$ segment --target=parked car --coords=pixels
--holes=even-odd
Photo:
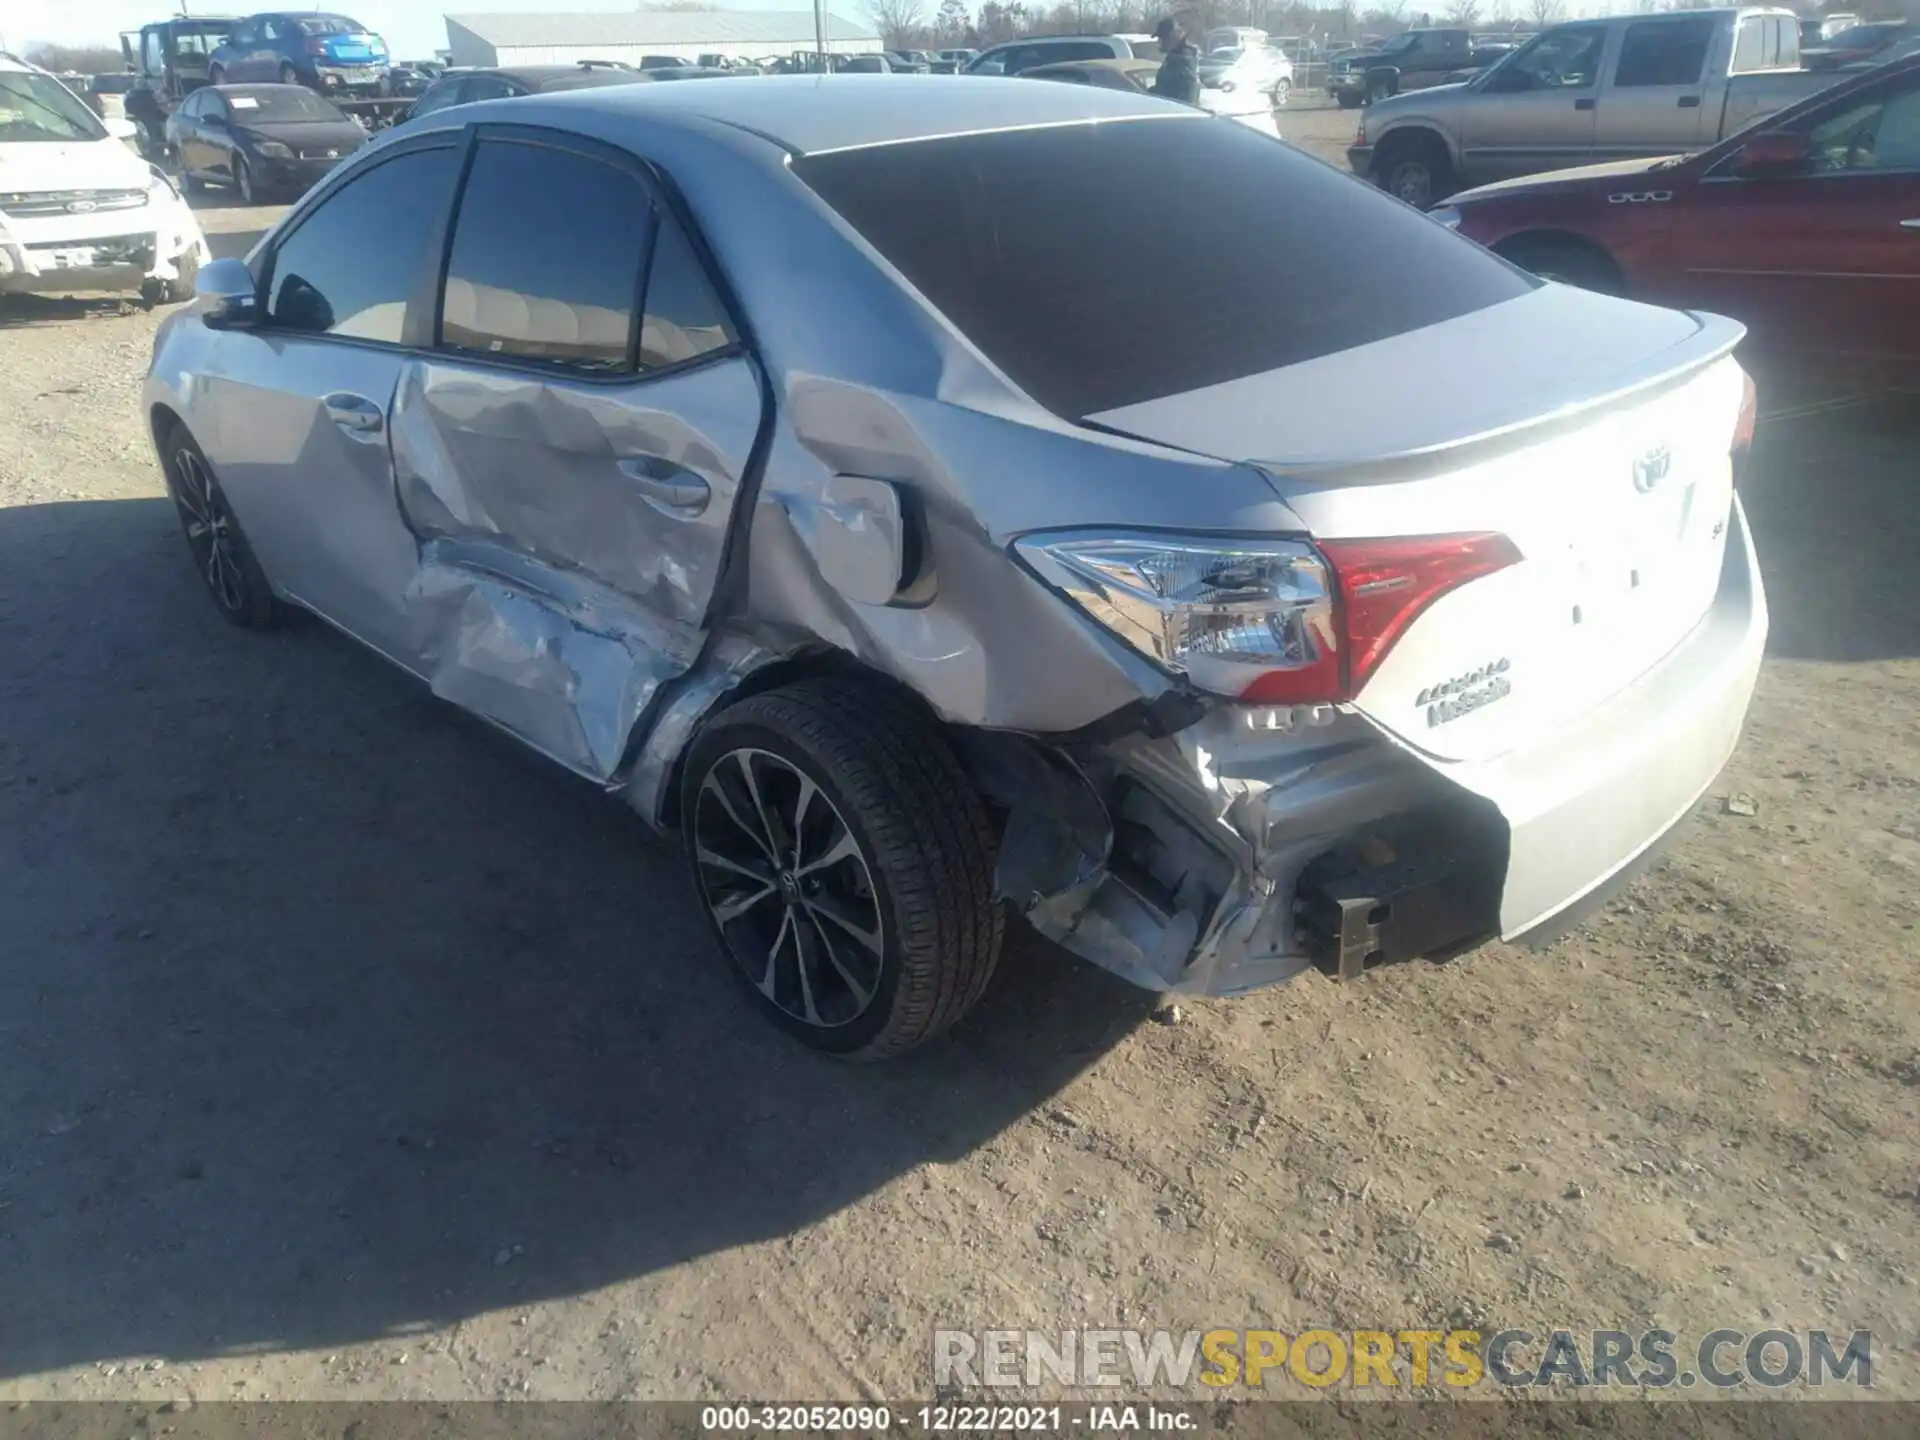
[[[1342,108],[1353,108],[1367,102],[1440,83],[1448,76],[1470,66],[1472,55],[1469,30],[1462,28],[1413,28],[1370,50],[1353,51],[1330,60],[1327,88]]]
[[[99,118],[126,119],[125,98],[135,85],[137,77],[130,73],[118,72],[94,75],[88,79],[85,89],[85,101]]]
[[[212,182],[233,188],[243,203],[252,205],[270,196],[302,193],[367,142],[367,131],[324,97],[301,85],[210,85],[192,92],[169,116],[166,129],[168,151],[178,166],[184,188],[193,192]]]
[[[237,23],[228,37],[208,58],[209,83],[273,82],[304,85],[321,92],[373,97],[382,94],[390,67],[388,50],[382,38],[346,15],[317,12],[256,13]]]
[[[945,49],[936,52],[931,67],[934,73],[950,74],[963,72],[980,53],[974,49],[962,47]]]
[[[48,72],[0,51],[0,293],[70,293],[77,290],[136,291],[149,301],[178,301],[191,294],[196,270],[210,257],[195,217],[167,180],[125,143],[136,134],[133,123],[123,118],[102,119]]]
[[[653,80],[662,73],[660,69],[634,70],[604,62],[580,62],[569,65],[552,65],[465,69],[448,73],[428,88],[409,110],[406,117],[410,121],[457,105],[533,94],[621,85]]]
[[[1023,71],[1019,78],[1048,80],[1087,85],[1142,95],[1150,94],[1159,70],[1159,61],[1094,59],[1046,64]],[[1273,100],[1266,94],[1252,89],[1238,91],[1202,86],[1199,109],[1242,123],[1271,137],[1280,138],[1272,111]]]
[[[1457,195],[1437,217],[1524,267],[1555,279],[1664,304],[1719,311],[1750,325],[1756,341],[1787,350],[1920,361],[1920,56],[1844,81],[1698,155],[1614,164],[1511,181]]]
[[[1117,36],[1033,36],[991,47],[980,53],[968,64],[965,74],[1015,76],[1038,65],[1064,61],[1103,58],[1136,59],[1132,42]]]
[[[402,97],[417,97],[426,91],[439,76],[435,73],[411,63],[398,63],[390,66],[386,86],[386,93],[391,96]]]
[[[662,67],[646,72],[641,78],[654,81],[675,81],[708,78],[728,78],[733,72],[725,70],[693,65],[682,65],[674,67]]]
[[[852,74],[892,74],[899,68],[889,56],[879,53],[868,53],[838,58],[835,68],[836,72]]]
[[[1831,83],[1831,78],[1799,70],[1797,20],[1788,10],[1725,9],[1656,15],[1626,15],[1554,26],[1471,81],[1384,100],[1369,106],[1349,154],[1353,169],[1411,203],[1423,207],[1464,186],[1586,163],[1702,149]]]
[[[1263,96],[1272,106],[1284,106],[1290,98],[1294,74],[1292,62],[1278,49],[1262,43],[1240,47],[1230,47],[1212,51],[1197,67],[1202,90],[1212,89],[1230,96],[1239,92],[1252,92]]]
[[[1802,51],[1802,61],[1807,70],[1830,71],[1865,62],[1871,62],[1912,33],[1905,19],[1893,19],[1860,24],[1841,31]]]
[[[932,56],[929,52],[918,50],[894,50],[885,52],[894,69],[906,73],[931,73]]]
[[[845,1056],[895,1055],[953,1023],[987,986],[1009,901],[1044,935],[1144,986],[1232,994],[1324,964],[1334,972],[1563,928],[1650,859],[1710,785],[1736,742],[1766,639],[1761,579],[1734,483],[1753,420],[1735,324],[1542,283],[1300,151],[1166,103],[1093,86],[926,77],[927,105],[874,104],[875,87],[796,79],[518,99],[428,117],[329,176],[253,252],[201,271],[202,304],[159,328],[142,402],[195,568],[222,616],[254,629],[304,607],[680,837],[720,954],[754,1004],[798,1037]],[[1113,303],[1177,276],[1179,305]],[[638,910],[632,963],[651,959]]]

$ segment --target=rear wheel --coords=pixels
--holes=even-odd
[[[880,1060],[903,1052],[951,1027],[979,999],[997,961],[1003,917],[992,893],[993,838],[979,797],[938,729],[905,703],[871,687],[816,679],[751,697],[723,712],[696,739],[683,774],[680,817],[696,885],[732,968],[765,1013],[789,1033],[822,1050],[853,1058]]]
[[[175,423],[162,438],[163,467],[169,494],[175,505],[196,569],[222,617],[241,628],[270,628],[285,621],[287,610],[277,601],[204,455],[184,424]]]
[[[1507,240],[1494,248],[1502,257],[1541,278],[1613,295],[1624,294],[1624,285],[1617,266],[1609,254],[1589,242],[1569,236],[1523,235]]]
[[[1375,161],[1373,175],[1380,187],[1416,208],[1424,209],[1450,192],[1453,185],[1452,169],[1444,148],[1437,139],[1422,135],[1412,135],[1389,141]]]

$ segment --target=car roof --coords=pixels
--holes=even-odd
[[[587,109],[616,122],[627,117],[654,125],[704,121],[722,124],[759,136],[797,155],[970,134],[1067,124],[1148,118],[1205,120],[1203,113],[1144,96],[1098,87],[1032,85],[1017,77],[947,76],[873,74],[723,77],[701,86],[666,84],[604,87],[539,97],[557,124],[564,110]],[[512,107],[512,117],[532,122],[534,99],[482,103]],[[477,112],[460,106],[457,114],[478,118]]]
[[[621,76],[636,75],[641,72],[627,67],[604,63],[591,64],[576,62],[571,64],[553,64],[464,68],[446,73],[464,76],[489,75],[515,80],[537,87],[553,80],[574,76],[604,74]]]

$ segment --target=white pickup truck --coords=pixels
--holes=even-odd
[[[1836,76],[1800,70],[1798,20],[1788,9],[1726,9],[1656,15],[1625,15],[1553,26],[1466,83],[1434,87],[1382,100],[1368,107],[1349,155],[1354,171],[1422,208],[1458,189],[1545,170],[1699,150],[1833,82]]]

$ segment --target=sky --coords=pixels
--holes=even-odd
[[[118,48],[118,34],[177,13],[177,0],[0,0],[0,47],[18,52],[38,42],[69,44],[102,43]],[[444,13],[632,11],[637,5],[603,0],[344,0],[336,5],[320,0],[320,7],[348,14],[385,38],[392,53],[401,58],[425,58],[447,45]],[[285,4],[288,9],[308,8],[315,0],[230,0],[188,0],[189,13],[244,14]],[[811,0],[715,0],[722,9],[811,9]],[[851,19],[863,14],[860,0],[837,0],[827,8]]]

